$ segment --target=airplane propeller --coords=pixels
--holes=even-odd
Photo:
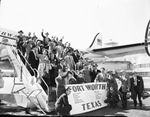
[[[150,39],[150,19],[149,21],[146,29],[145,36],[145,50],[148,55],[149,57],[150,55],[149,49]]]

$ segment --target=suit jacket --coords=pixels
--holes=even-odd
[[[127,92],[128,87],[129,89],[130,83],[130,79],[126,76],[122,76],[120,77],[124,77],[126,78],[122,78],[118,77],[119,81],[120,80],[122,84],[121,83],[121,87],[120,87],[122,92]]]
[[[91,71],[90,70],[90,74],[92,77],[91,78],[91,82],[94,82],[95,78],[96,78],[97,74],[101,72],[98,68],[95,72],[95,70]]]
[[[40,47],[38,47],[38,54],[42,54],[42,48]]]
[[[28,60],[29,62],[29,63],[33,69],[36,68],[34,69],[38,69],[39,61],[38,57],[37,59],[33,51],[30,51]]]
[[[48,48],[48,42],[47,41],[50,40],[51,42],[51,39],[49,37],[48,40],[46,40],[46,35],[45,37],[42,31],[41,33],[42,38],[43,36],[43,41],[44,47]]]
[[[131,96],[134,100],[135,98],[135,92],[142,93],[144,89],[144,84],[143,80],[141,76],[136,76],[137,78],[137,86],[134,86],[134,78],[131,78],[130,81],[130,86]]]
[[[77,63],[79,60],[79,56],[74,54],[74,52],[72,55],[75,63]]]

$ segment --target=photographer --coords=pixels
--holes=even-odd
[[[65,115],[67,115],[65,116],[70,115],[70,111],[72,110],[72,106],[69,104],[68,100],[68,96],[71,92],[71,90],[69,86],[68,88],[66,88],[64,93],[59,97],[55,104],[55,110],[57,113],[57,114],[62,116],[63,114],[63,116]]]

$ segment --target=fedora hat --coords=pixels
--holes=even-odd
[[[19,33],[25,33],[21,30],[19,31],[17,32]]]
[[[44,34],[49,35],[49,33],[47,32]]]

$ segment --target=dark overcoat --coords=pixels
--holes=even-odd
[[[141,93],[143,92],[144,88],[144,84],[143,80],[141,76],[136,76],[137,78],[137,88],[135,88],[134,84],[134,80],[133,76],[130,80],[130,86],[131,98],[134,99],[136,98],[136,92]]]

